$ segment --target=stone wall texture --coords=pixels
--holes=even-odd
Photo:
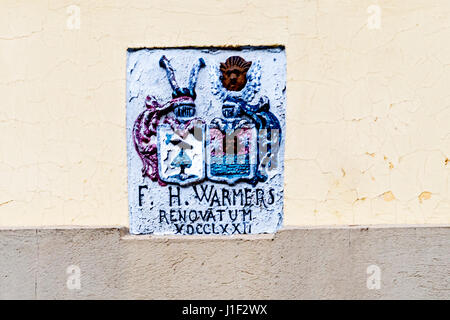
[[[261,235],[206,238],[199,236],[172,237],[140,236],[130,236],[127,229],[112,228],[32,229],[1,229],[0,235],[0,299],[12,298],[23,299],[213,299],[450,299],[449,256],[450,226],[430,227],[387,227],[288,228],[273,235]],[[71,266],[78,266],[80,273],[80,290],[71,290],[67,285],[70,276],[66,270]],[[369,290],[367,268],[374,265],[379,268],[380,288]]]
[[[285,45],[287,57],[287,125],[285,173],[285,225],[418,224],[450,224],[450,94],[450,2],[446,0],[411,0],[407,1],[369,0],[289,0],[210,0],[100,1],[77,0],[1,0],[0,8],[0,226],[82,225],[128,225],[125,118],[126,54],[129,47],[268,45]],[[257,265],[269,257],[256,249],[266,240],[227,243],[261,253],[243,262]],[[24,244],[15,237],[23,237],[25,241],[35,241],[36,235],[30,230],[17,235],[10,235],[20,249]],[[166,243],[162,240],[152,244],[174,250],[186,242]],[[43,282],[35,294],[43,296],[50,293]],[[237,269],[233,276],[246,278],[254,276]],[[139,248],[145,244],[131,239],[125,245]],[[312,269],[320,257],[311,257],[311,262],[302,267]],[[288,231],[279,236],[302,242]],[[27,265],[27,271],[46,267],[42,265]],[[271,295],[281,297],[292,293],[275,291]],[[147,258],[168,259],[149,252]],[[253,286],[245,287],[245,281],[238,290],[253,290]],[[112,240],[119,241],[118,233],[110,232]],[[336,241],[347,242],[347,236],[337,236]],[[58,231],[49,231],[52,237],[58,238]],[[285,281],[284,274],[279,274],[279,282]],[[230,279],[229,287],[238,285]],[[338,290],[331,286],[323,290]]]

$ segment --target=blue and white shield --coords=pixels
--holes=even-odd
[[[173,130],[171,126],[167,124],[160,124],[157,128],[158,160],[158,166],[160,179],[164,182],[178,184],[182,186],[202,181],[205,177],[205,124],[197,124],[195,130],[192,132],[187,131],[180,127]]]
[[[221,182],[225,182],[232,185],[239,181],[246,181],[253,180],[256,174],[257,168],[257,131],[253,124],[247,124],[243,127],[231,129],[214,124],[209,124],[207,132],[207,175],[209,180]]]

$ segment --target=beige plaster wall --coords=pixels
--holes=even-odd
[[[202,45],[285,45],[288,59],[288,108],[287,119],[285,201],[285,225],[298,225],[432,223],[450,223],[450,7],[450,1],[411,0],[405,1],[348,0],[344,1],[321,0],[285,1],[265,0],[243,1],[218,0],[174,1],[1,0],[0,9],[0,226],[83,225],[128,225],[125,130],[125,80],[126,48],[131,47]]]

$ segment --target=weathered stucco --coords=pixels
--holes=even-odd
[[[448,92],[450,76],[450,2],[446,0],[374,1],[293,0],[213,1],[110,1],[2,0],[0,6],[0,94],[2,101],[0,111],[0,226],[78,225],[128,225],[125,117],[126,55],[128,47],[256,45],[286,45],[288,82],[287,87],[287,132],[285,162],[285,225],[437,223],[450,223],[450,96]],[[378,19],[373,8],[376,4],[381,11]]]
[[[126,229],[113,228],[65,229],[44,229],[0,230],[0,298],[59,299],[111,298],[136,299],[349,299],[450,299],[449,265],[450,226],[435,227],[368,227],[300,228],[283,229],[274,235],[220,236],[216,237],[186,236],[131,236]],[[68,268],[79,268],[79,290],[66,284],[71,275],[67,273]],[[379,271],[379,289],[366,285],[372,274],[367,272],[375,266]]]

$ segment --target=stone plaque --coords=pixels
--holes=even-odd
[[[273,233],[281,227],[283,219],[283,192],[286,90],[286,60],[284,47],[244,47],[240,48],[199,48],[129,49],[127,60],[127,128],[128,182],[130,229],[131,234],[190,235],[233,235],[240,234]]]

